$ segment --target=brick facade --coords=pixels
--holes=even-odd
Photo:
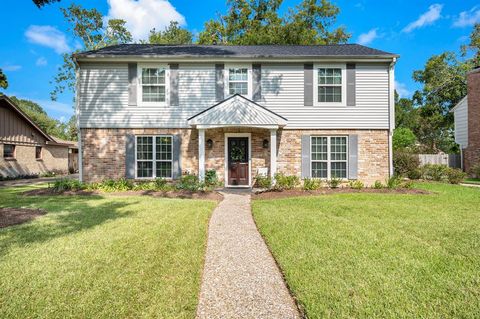
[[[3,158],[3,144],[0,144],[0,175],[5,176],[12,176],[40,174],[53,171],[61,173],[66,173],[68,170],[68,147],[46,145],[42,146],[42,159],[36,159],[35,149],[35,145],[21,144],[12,143],[15,144],[15,159],[9,159],[7,160]]]
[[[83,180],[88,182],[101,180],[107,178],[118,178],[125,177],[125,160],[126,138],[127,134],[141,135],[178,134],[182,135],[181,158],[182,170],[198,174],[198,131],[193,129],[82,129]],[[357,134],[359,146],[358,177],[367,184],[371,184],[376,180],[384,181],[389,175],[388,140],[388,130],[279,130],[277,134],[277,170],[288,175],[301,175],[301,136],[305,134],[314,135],[340,135]],[[252,159],[251,176],[255,176],[258,168],[270,166],[270,147],[264,149],[263,140],[269,140],[270,134],[269,130],[261,129],[235,128],[225,128],[221,129],[208,129],[205,133],[205,141],[211,139],[213,143],[212,149],[205,149],[205,162],[206,170],[215,169],[220,179],[224,180],[225,154],[225,133],[251,133],[251,141]]]
[[[469,172],[473,165],[480,163],[480,69],[477,68],[467,75],[468,108],[468,145],[464,152],[464,161],[465,171]]]

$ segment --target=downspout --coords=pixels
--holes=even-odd
[[[389,160],[389,173],[390,177],[394,175],[393,158],[393,133],[395,126],[395,95],[394,68],[397,59],[398,58],[394,57],[391,62],[389,68],[389,86],[390,90],[389,95],[389,132],[388,136]]]
[[[75,106],[76,122],[78,133],[77,132],[78,146],[78,161],[79,177],[79,181],[83,183],[83,157],[81,133],[80,124],[80,106],[79,99],[80,93],[79,86],[80,88],[79,82],[80,76],[79,78],[80,66],[74,56],[73,60],[75,67],[75,78],[76,82],[75,87]]]

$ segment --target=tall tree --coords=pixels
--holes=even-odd
[[[14,96],[11,96],[10,99],[25,113],[31,118],[33,122],[37,124],[40,128],[48,134],[57,137],[64,139],[73,140],[77,139],[76,135],[71,135],[68,129],[68,125],[50,117],[45,111],[39,104],[29,100],[23,99],[19,99]]]
[[[72,4],[67,8],[61,8],[62,12],[69,26],[69,31],[72,32],[73,37],[78,40],[81,45],[74,53],[83,51],[96,50],[106,46],[127,43],[132,41],[131,33],[126,29],[124,20],[118,19],[111,19],[105,22],[101,13],[95,9],[87,10],[78,5]],[[63,55],[63,65],[58,69],[58,73],[53,80],[55,87],[51,93],[52,100],[56,100],[59,94],[63,93],[67,89],[74,91],[75,81],[75,68],[71,54],[67,53]]]
[[[203,44],[231,44],[244,45],[267,44],[321,44],[342,43],[347,41],[351,35],[346,33],[343,27],[330,30],[334,24],[339,11],[338,7],[332,4],[327,0],[304,0],[294,8],[290,9],[285,15],[280,16],[278,12],[283,0],[228,0],[228,10],[226,15],[221,15],[217,18],[206,22],[204,30],[200,33],[198,43]]]
[[[191,32],[185,29],[180,27],[178,21],[171,21],[169,26],[162,31],[158,31],[158,33],[155,29],[151,29],[148,42],[152,44],[168,44],[172,45],[177,44],[191,44],[192,42],[193,36]]]
[[[474,55],[472,59],[472,63],[476,66],[480,66],[480,23],[476,23],[473,28],[472,32],[470,36],[470,40],[469,44],[462,46],[462,56],[466,56],[469,50],[473,51]]]
[[[39,8],[43,7],[44,5],[49,4],[56,2],[58,2],[61,0],[33,0],[34,4]]]
[[[415,108],[412,99],[408,98],[400,98],[397,92],[395,90],[395,128],[408,128],[413,131],[416,131],[418,125],[419,117],[419,113],[417,108]]]
[[[1,68],[0,69],[0,88],[7,89],[8,87],[8,83],[6,75],[4,74]]]

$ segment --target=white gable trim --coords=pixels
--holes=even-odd
[[[229,127],[227,126],[246,127],[258,127],[270,129],[274,129],[287,124],[287,119],[240,95],[234,95],[188,119],[188,124],[200,128]]]

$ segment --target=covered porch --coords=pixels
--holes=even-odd
[[[198,171],[200,180],[204,181],[206,172],[211,169],[215,170],[219,178],[224,180],[225,187],[253,187],[254,177],[258,174],[273,177],[277,170],[277,136],[278,130],[287,124],[287,119],[240,95],[234,95],[188,119],[189,125],[198,130]]]

